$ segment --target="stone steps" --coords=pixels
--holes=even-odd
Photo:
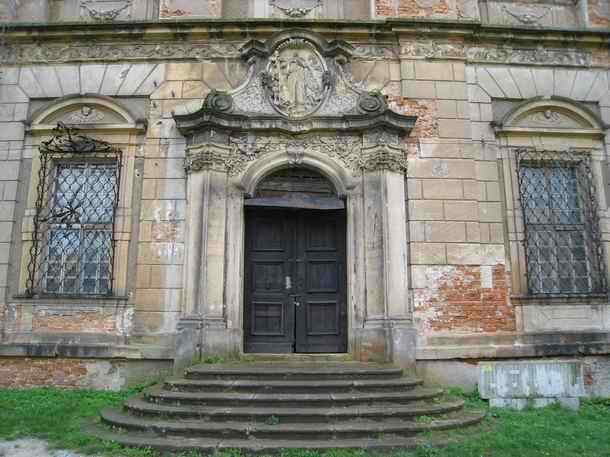
[[[252,406],[248,407],[212,407],[185,405],[179,406],[154,404],[139,398],[125,401],[125,408],[129,413],[140,416],[160,416],[190,419],[195,418],[207,421],[257,421],[264,422],[273,416],[281,422],[297,423],[302,422],[325,422],[345,420],[360,417],[376,420],[382,420],[393,417],[408,418],[419,416],[432,416],[460,410],[463,406],[463,401],[442,402],[438,404],[434,403],[418,402],[408,405],[395,406],[391,404],[384,404],[372,406],[339,407],[329,408],[301,407],[285,408]]]
[[[269,453],[285,448],[325,449],[332,448],[371,448],[382,450],[413,447],[421,443],[418,433],[462,427],[478,423],[484,414],[463,411],[463,401],[443,398],[442,389],[421,387],[421,380],[402,377],[402,371],[392,366],[347,362],[260,363],[221,365],[202,365],[189,368],[182,379],[172,379],[124,402],[122,410],[105,409],[101,414],[102,423],[91,430],[94,435],[130,446],[151,446],[162,451],[180,452],[190,450],[208,453],[225,448],[239,449],[246,453]]]
[[[417,433],[438,430],[444,430],[476,423],[481,420],[481,413],[452,413],[424,422],[413,420],[392,419],[381,421],[358,419],[329,423],[314,422],[310,423],[282,423],[281,421],[276,424],[261,422],[218,422],[190,420],[148,419],[136,417],[111,409],[106,409],[101,412],[102,421],[113,426],[118,426],[125,430],[134,430],[140,432],[150,432],[156,435],[169,436],[182,436],[211,438],[266,439],[335,439],[344,439],[375,438],[382,434],[393,434],[399,436],[411,436]]]
[[[397,378],[395,379],[379,379],[347,380],[343,379],[322,381],[308,380],[251,380],[247,379],[235,380],[209,380],[175,379],[165,380],[164,385],[164,390],[187,392],[225,392],[229,391],[236,392],[267,393],[323,393],[360,392],[380,392],[412,389],[422,384],[421,379]]]
[[[114,432],[97,428],[93,428],[90,432],[100,438],[105,440],[118,442],[125,446],[132,447],[153,448],[159,451],[169,453],[176,453],[194,451],[204,454],[212,454],[224,450],[239,450],[245,455],[268,455],[277,453],[284,449],[296,448],[310,450],[347,449],[368,449],[383,452],[406,449],[413,449],[430,441],[415,436],[411,437],[383,436],[375,439],[321,440],[288,440],[266,439],[247,439],[243,440],[224,438],[159,437],[144,433],[129,432],[128,434],[118,434]],[[436,442],[437,445],[444,445],[444,442]]]
[[[436,398],[444,392],[440,389],[430,389],[420,388],[402,391],[386,392],[357,392],[323,393],[308,394],[304,393],[257,393],[235,392],[205,392],[201,393],[187,392],[176,392],[155,388],[147,390],[144,394],[145,400],[152,403],[170,405],[191,405],[236,407],[241,406],[287,408],[293,408],[298,405],[302,408],[311,407],[316,408],[366,405],[376,403],[401,404]]]
[[[361,380],[368,379],[394,379],[402,377],[402,369],[385,365],[365,364],[353,362],[346,362],[339,364],[341,370],[334,369],[332,365],[313,362],[296,364],[280,364],[269,362],[265,363],[218,366],[214,365],[199,365],[187,369],[185,375],[186,379],[192,379],[207,380],[211,379],[222,380],[237,380],[241,379],[260,380],[350,380],[357,378]]]

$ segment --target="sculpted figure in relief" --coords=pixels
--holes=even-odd
[[[320,105],[324,97],[326,87],[324,75],[326,70],[323,60],[310,45],[302,40],[291,40],[279,46],[270,59],[267,71],[269,75],[268,93],[271,102],[282,114],[295,118],[306,116],[314,112]]]

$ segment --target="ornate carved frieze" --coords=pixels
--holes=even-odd
[[[230,176],[238,175],[245,171],[250,163],[269,154],[285,154],[290,165],[299,166],[307,154],[324,155],[338,161],[355,176],[365,171],[386,170],[402,173],[407,171],[407,157],[398,136],[379,131],[364,135],[340,135],[336,136],[322,135],[259,135],[247,134],[229,137],[229,145],[221,145],[214,143],[205,143],[189,148],[185,162],[186,172],[194,172],[207,169],[226,172]]]
[[[509,46],[489,47],[476,46],[468,48],[466,57],[468,61],[477,62],[486,62],[537,65],[589,66],[591,62],[591,53],[585,50],[571,49],[550,49],[541,45],[535,48],[514,48]]]
[[[9,64],[42,63],[53,63],[77,61],[131,61],[144,60],[149,61],[173,59],[237,59],[241,56],[242,42],[174,42],[137,44],[127,43],[91,43],[83,42],[61,43],[49,43],[45,42],[17,44],[5,42],[0,48],[0,61]],[[399,48],[375,45],[356,45],[351,52],[355,58],[374,59],[396,58],[398,54],[404,57],[449,58],[463,59],[473,62],[480,62],[537,65],[588,66],[593,61],[590,50],[571,48],[525,47],[470,44],[423,39],[404,44]]]
[[[148,43],[144,44],[122,43],[92,43],[76,42],[53,44],[49,43],[29,44],[5,44],[0,47],[0,61],[9,64],[34,63],[52,63],[78,61],[115,61],[185,59],[204,59],[239,58],[241,44],[228,42],[184,43]]]
[[[420,40],[405,44],[401,47],[400,54],[404,57],[420,57],[446,59],[451,58],[462,59],[473,62],[538,65],[551,65],[576,66],[591,65],[591,52],[580,49],[552,49],[544,46],[532,47],[515,47],[508,45],[495,46],[491,45],[468,45],[463,43],[441,42],[430,40]]]

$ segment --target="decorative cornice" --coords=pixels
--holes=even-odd
[[[248,116],[228,113],[210,109],[204,104],[203,108],[194,113],[174,116],[179,131],[184,135],[190,135],[205,129],[213,129],[229,131],[273,132],[289,134],[303,134],[318,131],[333,131],[359,133],[374,129],[384,128],[403,136],[408,135],[413,127],[417,118],[413,116],[407,116],[396,113],[388,109],[372,114],[348,114],[340,116],[320,116],[299,120],[291,120],[280,116],[258,115]]]

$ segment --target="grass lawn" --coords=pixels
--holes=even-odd
[[[425,447],[412,451],[396,453],[394,457],[530,457],[537,456],[568,457],[610,457],[610,400],[587,400],[577,413],[554,407],[520,412],[492,409],[481,426],[469,429],[465,432],[429,435],[437,438],[458,437],[459,442],[443,449]],[[149,450],[124,449],[114,444],[87,437],[81,430],[84,422],[95,416],[103,406],[118,405],[127,397],[136,393],[138,388],[117,393],[85,390],[63,390],[46,388],[23,390],[0,390],[0,439],[8,440],[29,437],[47,440],[54,447],[74,450],[83,453],[97,453],[113,457],[157,457],[156,452]],[[368,457],[366,451],[336,451],[321,453],[295,450],[284,452],[281,457]],[[468,408],[486,409],[486,404],[477,398],[465,395]],[[224,452],[218,457],[240,457],[238,452]],[[456,389],[450,394],[461,395]]]

